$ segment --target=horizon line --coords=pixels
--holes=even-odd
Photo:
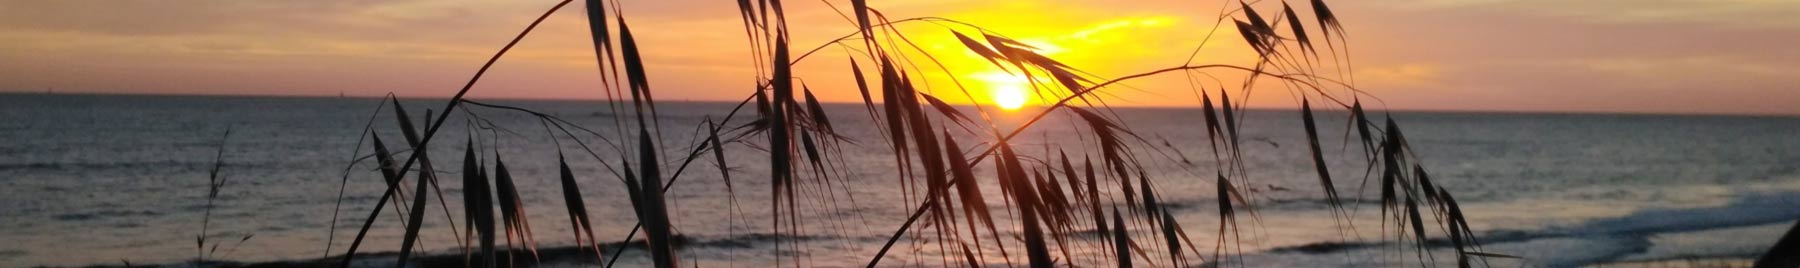
[[[1410,113],[1467,113],[1492,114],[1580,115],[1629,115],[1652,116],[1722,116],[1745,117],[1800,117],[1800,112],[1794,113],[1724,112],[1693,112],[1558,110],[1492,109],[1431,109],[1387,108],[1380,111]],[[382,99],[392,94],[373,95],[359,94],[329,95],[303,94],[249,94],[174,92],[149,93],[131,92],[76,91],[72,92],[52,91],[18,91],[0,90],[0,95],[72,95],[107,96],[191,97],[302,98],[330,99],[337,98]],[[591,98],[500,97],[496,98],[464,98],[469,99],[480,99],[506,101],[541,101],[564,102],[607,101],[607,99]],[[1199,104],[1189,105],[1120,105],[1112,108],[1141,109],[1200,109]],[[678,100],[662,100],[666,102],[713,103],[736,103],[731,100],[708,100],[680,99]],[[1251,110],[1283,110],[1298,109],[1298,104],[1292,107],[1284,106],[1255,106],[1245,108]],[[412,96],[395,94],[394,97],[402,99],[449,99],[449,96]],[[829,101],[819,101],[824,104],[862,104],[859,102]],[[957,106],[975,106],[967,103],[951,104]],[[1322,109],[1326,111],[1331,111],[1336,109]],[[1030,105],[1038,107],[1043,105]]]

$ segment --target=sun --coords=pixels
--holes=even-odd
[[[1005,110],[1018,110],[1030,102],[1030,82],[1024,77],[1013,74],[997,71],[977,73],[971,76],[976,80],[981,81],[988,89],[988,94],[990,98],[990,102]]]
[[[1024,106],[1028,99],[1025,93],[1025,89],[1016,85],[1003,85],[992,88],[991,96],[994,103],[1005,110],[1016,110]]]

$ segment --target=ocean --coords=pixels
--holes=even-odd
[[[250,262],[314,259],[342,254],[380,195],[383,183],[368,154],[365,126],[372,126],[390,148],[403,148],[401,136],[379,98],[339,98],[0,94],[0,267],[184,263],[198,259]],[[1518,256],[1536,267],[1574,267],[1611,262],[1761,254],[1800,216],[1800,117],[1764,116],[1425,112],[1376,112],[1398,120],[1422,166],[1461,203],[1486,252]],[[844,138],[831,161],[829,178],[802,178],[815,188],[801,199],[804,233],[776,232],[770,225],[765,138],[726,145],[732,193],[712,160],[692,162],[667,195],[676,232],[686,241],[679,251],[684,264],[705,267],[766,267],[777,263],[810,267],[862,267],[918,203],[901,191],[891,152],[859,104],[830,104],[830,119]],[[460,165],[465,144],[475,143],[483,161],[504,160],[518,182],[534,239],[543,249],[570,245],[573,241],[556,174],[558,154],[570,160],[600,240],[620,242],[636,221],[618,178],[600,163],[619,164],[616,147],[632,141],[618,134],[605,102],[492,100],[557,116],[593,131],[572,131],[573,138],[524,113],[480,107],[456,110],[428,152],[438,168],[448,207],[431,201],[420,243],[429,253],[461,255],[449,218],[464,226],[460,213]],[[1400,266],[1420,260],[1411,246],[1389,243],[1396,230],[1381,228],[1374,187],[1366,187],[1361,148],[1344,130],[1345,113],[1320,111],[1321,139],[1338,185],[1355,213],[1349,226],[1333,217],[1320,192],[1297,110],[1246,111],[1241,133],[1256,219],[1247,221],[1229,260],[1253,267],[1331,267]],[[1208,253],[1218,226],[1212,177],[1213,158],[1197,109],[1115,108],[1113,112],[1141,139],[1130,144],[1172,214]],[[735,103],[668,102],[658,104],[663,168],[673,170],[701,137],[697,128],[709,120],[737,128],[749,121],[750,110],[725,121]],[[1015,141],[1025,155],[1050,156],[1055,143],[1079,163],[1087,130],[1059,113]],[[403,231],[396,212],[384,211],[359,252],[395,252]],[[884,266],[939,266],[938,246],[902,241],[882,262]],[[208,217],[208,174],[227,128],[232,132],[223,144],[223,185]],[[414,117],[443,108],[442,100],[403,100]],[[951,127],[969,151],[987,129],[977,126],[968,130]],[[1027,112],[994,112],[998,126],[1016,125]],[[623,267],[644,267],[643,251],[626,250]],[[1131,230],[1154,242],[1157,230]],[[197,247],[204,220],[208,246]],[[1437,247],[1430,259],[1454,258]],[[986,181],[992,165],[976,167]],[[983,260],[1004,267],[1002,259]]]

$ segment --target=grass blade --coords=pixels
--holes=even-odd
[[[959,126],[965,129],[969,129],[968,124],[973,124],[970,118],[959,110],[952,106],[935,97],[925,93],[919,93],[918,95],[929,102],[930,105],[940,113],[944,115]]]
[[[426,206],[428,192],[427,191],[428,182],[432,180],[429,176],[433,176],[429,162],[421,162],[421,170],[416,181],[416,185],[413,192],[415,196],[411,206],[410,212],[406,221],[406,230],[404,234],[401,249],[395,267],[402,268],[410,261],[409,257],[418,236],[419,231],[423,224],[423,219]],[[413,153],[421,154],[425,151],[414,151]]]
[[[1311,3],[1316,18],[1325,36],[1329,39],[1333,31],[1337,31],[1340,36],[1343,34],[1342,26],[1338,19],[1335,15],[1322,0],[1312,0]]]
[[[500,156],[496,153],[495,157],[496,165],[495,176],[496,192],[502,213],[503,223],[509,250],[509,266],[517,265],[511,261],[511,245],[516,237],[520,243],[525,245],[528,251],[532,254],[534,262],[539,259],[536,248],[536,244],[530,229],[525,209],[513,179]]]
[[[1095,223],[1095,229],[1100,233],[1109,233],[1109,228],[1106,219],[1100,205],[1101,201],[1098,194],[1099,190],[1096,174],[1092,164],[1091,159],[1084,158],[1084,177],[1086,181],[1087,198],[1089,202],[1091,216]]]
[[[985,200],[980,189],[979,183],[975,182],[975,176],[969,163],[960,153],[961,148],[947,131],[944,134],[945,146],[943,151],[951,171],[952,179],[951,183],[955,185],[957,192],[966,214],[970,215],[969,224],[971,233],[975,233],[975,225],[976,219],[983,223],[994,240],[1002,255],[1010,264],[1010,259],[1007,255],[1001,238]],[[975,236],[977,248],[981,245],[979,236]]]
[[[1323,156],[1318,139],[1316,124],[1311,110],[1309,101],[1303,99],[1302,106],[1302,117],[1305,131],[1307,135],[1311,158],[1319,177],[1321,186],[1325,193],[1327,198],[1327,202],[1335,209],[1341,209],[1342,205]]]
[[[213,204],[226,181],[224,177],[220,176],[220,172],[224,164],[223,159],[225,146],[225,142],[229,137],[232,129],[228,127],[225,131],[221,138],[219,146],[215,155],[215,161],[208,173],[208,188],[207,201],[203,218],[202,228],[196,238],[197,259],[203,261],[207,255],[205,251],[211,212],[213,208]],[[377,139],[376,144],[381,144]]]
[[[729,168],[725,159],[723,146],[718,134],[719,126],[715,125],[709,118],[707,121],[709,133],[707,142],[711,149],[716,165],[719,170],[722,179],[726,186],[727,192],[735,196],[735,192],[732,186],[730,175]]]
[[[348,268],[351,264],[354,254],[360,246],[361,243],[385,206],[398,190],[398,178],[403,170],[398,171],[393,169],[393,161],[385,148],[372,131],[370,137],[376,139],[375,144],[378,162],[382,166],[381,170],[384,177],[387,181],[387,189],[377,201],[375,207],[365,219],[364,225],[358,232],[347,252],[343,257],[339,267]]]
[[[997,61],[1005,58],[986,46],[958,32],[952,31],[953,35],[967,48],[971,51],[982,57],[1003,70],[1007,70]]]
[[[1013,187],[1014,200],[1019,208],[1021,221],[1024,228],[1023,236],[1030,266],[1034,268],[1048,268],[1054,265],[1043,237],[1043,232],[1039,223],[1038,208],[1043,207],[1033,189],[1035,188],[1027,177],[1018,158],[1009,145],[1003,142],[999,144],[1001,152],[1001,159],[1005,164],[1005,175],[1001,177],[1002,181],[1011,183]]]
[[[577,248],[582,247],[584,241],[593,248],[596,260],[602,259],[601,249],[593,233],[592,224],[577,182],[563,155],[559,152],[558,156],[559,174],[563,196],[570,219],[571,229],[574,234]]]
[[[817,99],[809,89],[805,89],[804,94],[805,102],[808,109],[809,115],[813,120],[813,124],[818,128],[827,132],[832,132],[832,126],[824,110]]]
[[[1130,255],[1131,255],[1130,246],[1132,243],[1126,231],[1123,219],[1116,206],[1113,210],[1113,242],[1115,250],[1114,255],[1117,261],[1116,267],[1123,268],[1129,268],[1133,267]]]
[[[465,145],[465,158],[463,172],[465,211],[469,228],[466,232],[473,232],[466,237],[479,239],[479,267],[492,268],[498,266],[495,251],[494,225],[492,197],[484,170],[475,154],[472,138]]]
[[[1293,39],[1297,41],[1302,49],[1307,53],[1316,53],[1313,46],[1310,41],[1304,28],[1303,24],[1299,22],[1299,18],[1290,6],[1285,2],[1283,2],[1283,13],[1289,20],[1290,30],[1293,35]]]
[[[647,233],[646,239],[653,262],[657,268],[678,268],[677,257],[674,253],[672,228],[664,201],[664,197],[660,188],[662,184],[657,163],[656,148],[647,130],[640,125],[639,137],[639,161],[642,173],[638,191],[641,199],[638,207]]]
[[[1162,217],[1161,220],[1162,222],[1161,229],[1169,251],[1171,264],[1175,266],[1180,267],[1183,257],[1177,233],[1175,229],[1176,222],[1172,215],[1172,213],[1161,213]]]
[[[876,110],[864,75],[854,58],[851,58],[850,61],[855,82],[870,117],[870,121],[879,121],[876,116],[878,112]],[[863,0],[856,0],[859,2]]]

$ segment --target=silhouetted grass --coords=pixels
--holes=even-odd
[[[1430,263],[1431,229],[1445,230],[1460,267],[1470,267],[1479,259],[1509,255],[1483,252],[1450,192],[1430,179],[1391,115],[1381,126],[1372,122],[1359,100],[1365,93],[1351,85],[1344,28],[1322,1],[1311,0],[1313,17],[1332,57],[1325,67],[1297,12],[1284,2],[1275,20],[1264,18],[1246,1],[1226,13],[1260,61],[1252,65],[1188,64],[1110,78],[1095,75],[1042,54],[1034,47],[972,24],[938,17],[891,19],[862,0],[850,0],[857,31],[826,44],[844,46],[858,91],[882,145],[855,143],[836,130],[853,126],[834,124],[811,88],[796,81],[795,67],[820,48],[792,56],[785,13],[780,0],[739,0],[737,4],[758,79],[737,108],[717,122],[706,119],[704,138],[692,144],[687,155],[663,155],[666,146],[641,49],[653,48],[638,42],[616,2],[588,0],[585,14],[615,132],[603,134],[546,113],[462,99],[489,67],[547,17],[571,1],[562,0],[496,53],[443,108],[443,113],[417,133],[396,101],[394,111],[412,153],[400,162],[370,133],[387,187],[340,263],[346,268],[388,199],[398,195],[395,206],[410,203],[402,221],[406,229],[396,268],[415,262],[411,253],[427,212],[427,186],[437,183],[428,159],[430,141],[453,111],[466,105],[527,113],[538,119],[558,145],[558,179],[576,250],[611,268],[625,247],[604,255],[575,174],[560,148],[562,138],[574,141],[625,187],[637,224],[618,245],[641,243],[632,239],[643,231],[642,245],[655,268],[680,268],[680,235],[669,212],[672,203],[665,194],[693,161],[711,157],[725,183],[732,213],[740,202],[731,183],[733,161],[768,161],[735,165],[766,164],[769,199],[768,227],[775,240],[775,266],[804,266],[781,251],[807,251],[802,241],[782,238],[823,231],[804,226],[805,206],[835,206],[839,198],[855,202],[846,185],[840,198],[832,188],[843,172],[842,146],[884,147],[892,152],[894,182],[906,204],[882,204],[914,208],[866,264],[875,268],[903,240],[917,249],[936,247],[945,265],[984,266],[995,254],[1011,267],[1010,249],[1024,252],[1029,267],[1082,266],[1222,267],[1243,251],[1244,223],[1265,224],[1255,210],[1256,192],[1239,189],[1255,181],[1240,142],[1245,107],[1258,79],[1271,80],[1297,95],[1310,159],[1339,228],[1350,228],[1350,218],[1321,146],[1312,99],[1348,111],[1369,173],[1378,175],[1383,229],[1394,226],[1394,241],[1412,244],[1420,264]],[[1205,184],[1205,178],[1153,181],[1143,163],[1157,146],[1137,134],[1106,104],[1109,96],[1098,91],[1136,79],[1176,73],[1243,77],[1241,89],[1192,87],[1199,97],[1201,127],[1213,156],[1213,190],[1217,204],[1216,240],[1208,259],[1159,197],[1159,183]],[[472,136],[465,146],[462,172],[464,235],[460,236],[464,266],[535,266],[542,259],[514,178],[497,149],[480,147]],[[1056,100],[1005,130],[979,105],[973,115],[919,89],[929,82],[919,64],[944,66],[893,25],[905,22],[930,22],[948,29],[961,45],[996,68],[1025,77],[1040,97]],[[1014,149],[1015,139],[1054,114],[1067,112],[1069,124],[1085,131],[1079,144],[1047,145],[1041,156]],[[747,145],[767,153],[762,159],[727,159],[722,152],[731,144]],[[996,181],[1005,215],[990,211],[980,180]],[[401,181],[417,162],[421,172],[407,203]],[[603,139],[616,163],[592,149],[583,137]],[[496,250],[495,205],[508,245],[507,251]],[[1135,243],[1132,230],[1145,230],[1162,243]],[[476,150],[494,150],[492,177]],[[745,105],[756,113],[734,128],[732,122]],[[975,168],[992,159],[993,177],[978,176]],[[1339,70],[1338,79],[1329,79],[1311,72],[1328,67]],[[859,62],[873,63],[874,79],[867,79]],[[1069,152],[1079,152],[1083,169],[1078,173]],[[958,136],[979,138],[977,144],[958,143]],[[531,253],[531,263],[511,257]],[[972,97],[960,82],[953,89]],[[1081,234],[1096,234],[1103,239],[1085,239]],[[1112,207],[1110,222],[1103,207]]]
[[[226,144],[231,134],[231,128],[227,127],[221,136],[215,155],[214,163],[208,171],[208,178],[206,201],[203,214],[201,228],[195,238],[196,246],[196,262],[203,262],[216,253],[219,245],[215,242],[210,250],[207,247],[212,211],[221,191],[227,182],[227,178],[221,175],[221,170],[223,169]],[[245,235],[239,242],[239,246],[244,241],[249,239],[254,235]]]

